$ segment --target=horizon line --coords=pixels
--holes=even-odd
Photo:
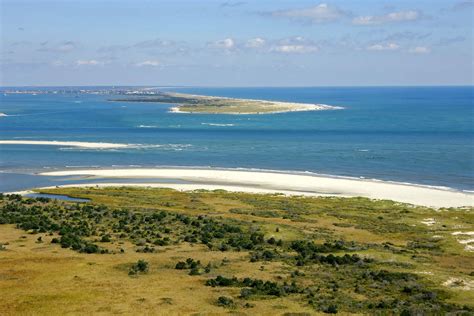
[[[425,84],[409,85],[398,84],[376,85],[321,85],[260,85],[251,86],[235,85],[194,85],[148,85],[150,84],[142,85],[134,85],[112,84],[86,85],[0,85],[0,88],[69,88],[92,87],[140,87],[173,88],[313,88],[336,87],[474,87],[474,83],[470,84]]]

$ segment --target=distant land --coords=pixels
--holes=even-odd
[[[190,94],[176,93],[159,92],[150,96],[149,94],[116,99],[112,99],[109,101],[132,102],[149,102],[173,104],[178,104],[170,110],[173,112],[180,113],[195,113],[218,114],[261,114],[278,113],[298,111],[307,111],[330,110],[342,109],[342,107],[319,104],[298,103],[273,101],[222,97],[197,95]]]
[[[264,114],[307,111],[336,110],[342,109],[344,107],[322,104],[287,102],[278,101],[223,97],[169,92],[161,91],[161,88],[155,87],[58,87],[36,88],[9,88],[0,90],[5,96],[12,94],[18,94],[39,95],[43,94],[82,95],[86,94],[93,95],[114,95],[108,100],[114,102],[145,102],[177,105],[171,108],[171,112],[176,113],[228,114]],[[0,116],[8,116],[1,112]]]

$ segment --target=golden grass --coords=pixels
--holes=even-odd
[[[274,279],[279,269],[278,264],[267,265],[264,272],[258,270],[262,263],[249,263],[245,252],[211,252],[200,246],[191,246],[184,243],[178,246],[168,246],[164,252],[147,254],[134,252],[132,245],[124,244],[125,254],[106,255],[94,254],[81,254],[50,243],[51,236],[42,235],[44,243],[36,243],[37,235],[30,235],[9,225],[0,225],[0,241],[7,244],[7,250],[1,252],[0,267],[0,315],[36,314],[51,315],[78,314],[151,314],[172,315],[195,314],[209,315],[226,313],[224,309],[213,304],[219,296],[226,295],[238,296],[238,290],[232,289],[207,287],[203,285],[205,279],[218,274],[256,277]],[[237,307],[235,311],[251,314],[268,315],[290,311],[311,312],[311,308],[306,308],[290,297],[251,302],[256,306],[247,311],[242,307]],[[189,257],[206,262],[211,262],[220,265],[206,276],[190,276],[185,272],[173,269],[176,262]],[[140,259],[144,259],[150,263],[150,273],[134,277],[128,276],[128,266]],[[229,259],[227,264],[220,267],[224,258]]]
[[[162,247],[155,253],[137,253],[129,242],[115,241],[107,247],[115,250],[123,248],[124,254],[81,254],[49,242],[54,237],[43,234],[31,235],[10,225],[0,225],[0,243],[7,244],[6,249],[0,252],[0,315],[35,314],[52,315],[75,314],[104,314],[214,315],[228,313],[255,315],[281,315],[291,312],[315,314],[315,309],[294,295],[278,298],[252,299],[245,301],[239,298],[239,288],[211,287],[204,286],[205,280],[218,275],[256,278],[275,281],[287,278],[294,268],[282,262],[249,262],[248,252],[229,252],[211,251],[204,246],[185,243]],[[443,238],[440,245],[444,252],[414,256],[402,252],[397,254],[373,249],[357,252],[377,259],[379,267],[418,274],[436,288],[448,291],[451,295],[449,301],[457,304],[474,306],[474,292],[442,286],[449,277],[458,277],[468,280],[474,279],[469,274],[474,271],[474,254],[465,250],[451,233],[458,230],[474,231],[474,217],[471,210],[436,210],[398,205],[388,201],[371,201],[365,199],[309,198],[271,196],[218,192],[185,193],[166,189],[113,188],[102,189],[62,188],[40,191],[47,193],[60,194],[91,199],[95,203],[116,207],[147,211],[163,210],[191,215],[207,214],[211,216],[242,221],[258,226],[264,231],[266,238],[273,237],[287,241],[305,238],[316,241],[334,239],[379,244],[390,242],[400,247],[417,238],[439,235]],[[208,275],[190,276],[187,271],[173,269],[177,262],[187,258],[199,259],[204,265],[210,262],[216,266]],[[128,268],[140,258],[150,263],[150,273],[134,277],[128,275]],[[237,303],[235,309],[225,309],[214,304],[219,296],[231,296]],[[326,272],[305,267],[305,273],[309,276],[319,277]],[[299,210],[294,218],[282,218],[288,207]],[[420,223],[423,218],[436,218],[437,224],[429,227]],[[276,217],[268,217],[260,205],[265,202],[268,210]],[[390,224],[399,224],[403,231],[390,231]],[[348,291],[347,295],[363,300],[363,295]],[[38,236],[42,236],[43,243],[36,243]],[[249,308],[243,307],[248,302],[255,306]],[[407,264],[392,267],[393,262]],[[297,280],[304,284],[305,278]],[[224,259],[229,261],[222,265]]]

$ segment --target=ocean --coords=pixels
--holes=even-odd
[[[299,112],[259,115],[221,115],[169,113],[171,105],[147,103],[109,102],[110,95],[70,94],[0,94],[0,117],[0,140],[46,140],[120,143],[137,145],[121,149],[95,149],[61,146],[15,145],[0,145],[0,191],[4,192],[57,183],[61,180],[38,176],[34,173],[55,169],[99,167],[134,167],[177,166],[262,169],[312,172],[320,174],[384,180],[445,187],[461,190],[474,191],[474,107],[473,102],[474,87],[325,87],[277,88],[163,88],[167,91],[219,96],[324,104],[342,106],[345,110]]]

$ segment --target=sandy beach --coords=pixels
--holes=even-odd
[[[79,176],[105,178],[133,178],[144,179],[143,183],[108,183],[99,185],[106,186],[120,186],[125,185],[173,188],[179,190],[189,190],[204,189],[211,190],[220,189],[232,191],[263,193],[279,193],[295,195],[318,196],[334,196],[353,197],[360,196],[375,199],[387,199],[401,202],[438,208],[449,207],[474,206],[474,194],[451,190],[431,187],[364,179],[340,178],[324,176],[262,171],[229,170],[213,169],[144,168],[135,168],[133,169],[94,169],[44,172],[40,175],[51,176]],[[146,178],[165,179],[176,179],[191,182],[190,184],[156,183],[147,183]],[[94,186],[98,184],[85,185],[80,186]]]
[[[339,110],[344,108],[342,107],[332,106],[321,104],[305,104],[295,103],[277,102],[273,104],[284,107],[288,108],[284,110],[279,110],[260,112],[227,112],[224,114],[235,115],[268,114],[274,114],[292,112],[312,111],[329,110]],[[207,112],[195,112],[182,110],[180,105],[175,107],[171,107],[169,110],[170,113],[201,114],[210,114]]]

